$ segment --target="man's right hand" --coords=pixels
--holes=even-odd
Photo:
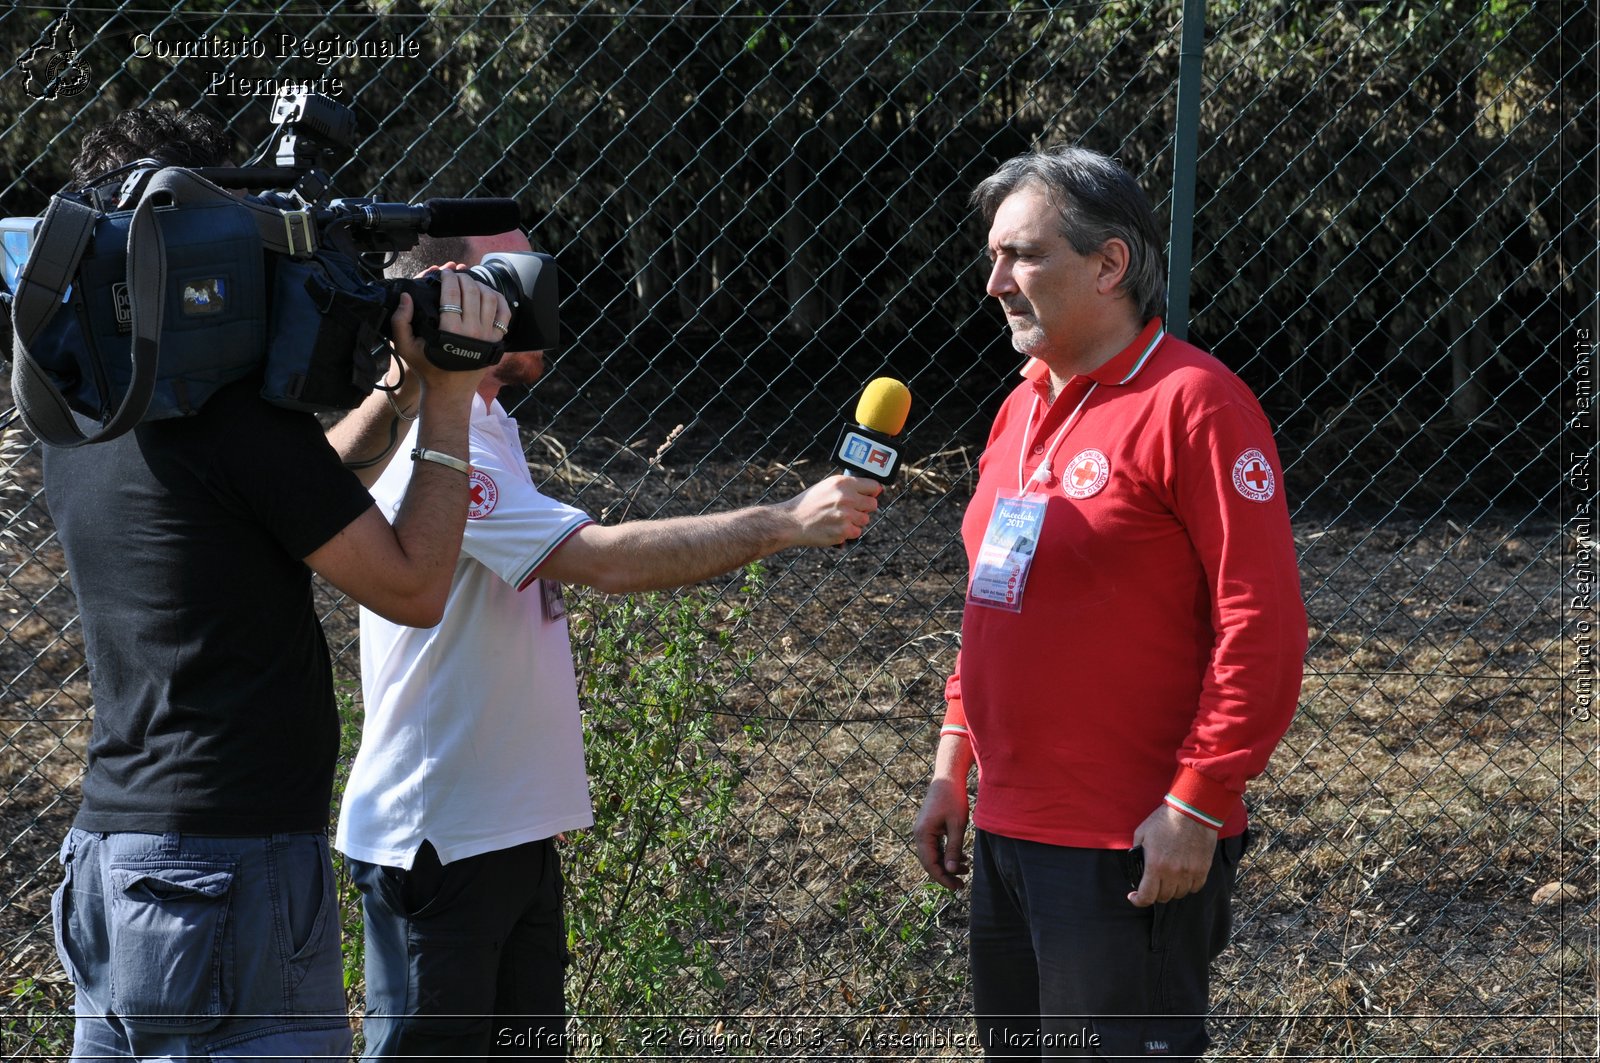
[[[846,475],[833,475],[777,506],[795,522],[789,545],[796,546],[823,547],[837,545],[860,536],[878,507],[883,485],[874,480]]]
[[[447,270],[440,273],[440,329],[480,341],[497,342],[503,338],[511,316],[508,304],[501,294],[464,273]],[[391,337],[397,354],[427,389],[439,386],[473,392],[489,366],[477,370],[451,371],[440,369],[427,358],[423,344],[411,329],[415,306],[410,296],[403,294],[391,320]],[[459,307],[459,310],[444,310],[445,307]]]
[[[919,861],[932,880],[952,890],[960,890],[964,884],[962,877],[968,870],[964,849],[964,836],[971,810],[964,775],[960,779],[935,777],[930,784],[926,798],[913,826],[913,840]]]

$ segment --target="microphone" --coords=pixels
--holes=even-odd
[[[517,228],[520,223],[520,209],[514,199],[452,199],[432,198],[419,205],[373,201],[368,199],[339,199],[329,204],[330,216],[353,218],[362,228],[384,232],[400,232],[411,230],[439,237],[452,237],[496,234]]]
[[[367,198],[338,198],[316,213],[319,221],[358,219],[363,228],[384,231],[414,230],[440,237],[495,235],[520,228],[522,211],[516,200],[507,198],[431,198],[420,204],[375,201]],[[292,187],[301,175],[300,171],[286,167],[206,167],[193,170],[197,175],[223,188]],[[269,192],[257,198],[281,210],[297,209],[295,202],[283,194]]]
[[[893,378],[880,377],[871,381],[864,390],[855,410],[855,424],[844,424],[834,457],[849,473],[874,479],[885,484],[893,480],[900,466],[900,452],[890,441],[903,430],[910,409],[911,395],[905,384]]]
[[[513,199],[447,199],[433,198],[425,201],[422,206],[430,213],[423,231],[435,236],[444,237],[500,234],[519,227],[521,221],[519,204]]]

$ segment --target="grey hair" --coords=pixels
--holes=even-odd
[[[1090,149],[1065,145],[1041,152],[1030,152],[1010,159],[974,189],[970,203],[981,212],[986,229],[991,226],[1002,201],[1026,185],[1039,184],[1061,214],[1060,231],[1079,254],[1090,254],[1115,237],[1128,245],[1131,259],[1120,289],[1134,301],[1142,323],[1166,312],[1166,272],[1164,246],[1149,201],[1133,176],[1118,161]]]

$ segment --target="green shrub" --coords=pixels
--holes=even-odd
[[[749,659],[734,656],[728,631],[745,613],[762,580],[759,567],[749,566],[738,603],[730,607],[709,590],[616,597],[590,593],[574,594],[572,630],[585,723],[586,754],[595,808],[595,827],[570,836],[566,845],[568,942],[574,960],[569,971],[569,1004],[574,1014],[627,1016],[585,1030],[585,1044],[606,1052],[633,1044],[647,1017],[713,1010],[722,984],[706,934],[726,927],[732,909],[723,886],[733,793],[742,776],[736,752],[720,747],[714,716],[726,690],[744,673]]]

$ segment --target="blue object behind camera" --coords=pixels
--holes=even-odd
[[[256,373],[264,399],[289,408],[313,411],[354,408],[371,390],[387,364],[382,332],[389,311],[385,289],[364,280],[355,261],[333,249],[314,249],[306,233],[296,241],[290,214],[248,197],[241,199],[186,169],[170,167],[138,172],[130,181],[146,180],[137,208],[102,212],[98,192],[62,193],[52,199],[12,299],[16,338],[12,388],[23,419],[43,442],[68,447],[112,439],[142,422],[194,414],[218,388]],[[99,429],[86,432],[85,418],[99,422]]]
[[[159,373],[145,421],[193,414],[220,387],[243,377],[261,365],[266,345],[265,264],[256,222],[245,206],[220,202],[155,208],[165,254]],[[118,211],[99,218],[68,301],[32,343],[30,353],[75,411],[102,422],[111,415],[127,391],[132,376],[132,303],[127,287],[127,258],[132,211]]]

